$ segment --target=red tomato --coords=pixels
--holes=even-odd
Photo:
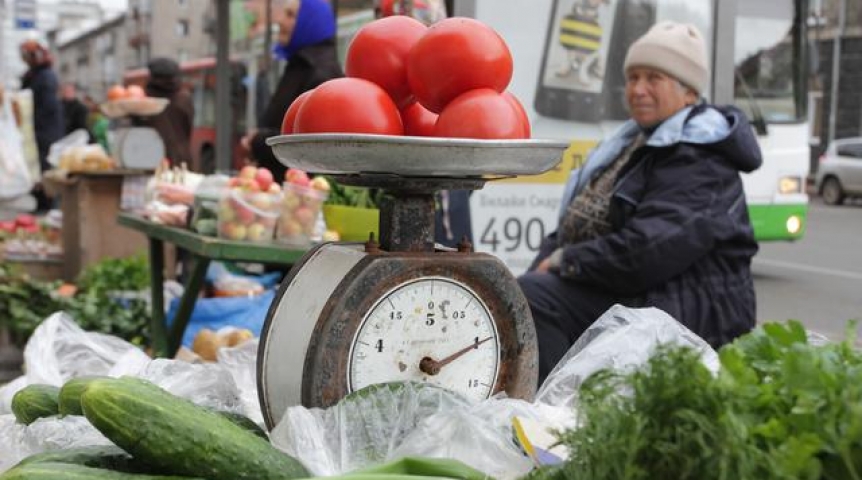
[[[415,102],[401,110],[401,115],[404,126],[405,135],[416,136],[434,136],[435,125],[438,119],[438,115],[426,109],[417,102]]]
[[[442,137],[450,137],[484,139],[517,139],[524,138],[524,127],[520,116],[503,94],[491,89],[484,88],[472,90],[461,95],[449,103],[440,114],[435,127],[435,136]]]
[[[290,134],[294,132],[295,119],[300,107],[313,90],[313,89],[300,94],[291,104],[284,115],[281,127],[281,134]]]
[[[528,115],[527,115],[526,111],[520,101],[509,91],[505,91],[503,95],[510,103],[519,115],[521,119],[523,127],[523,138],[531,138],[531,127]]]
[[[511,54],[505,42],[493,29],[474,19],[454,17],[439,22],[431,26],[410,52],[408,59],[408,79],[411,89],[419,102],[430,111],[438,113],[454,98],[467,91],[480,88],[489,88],[499,92],[504,91],[512,77],[513,65]]]
[[[403,135],[403,126],[398,109],[387,93],[377,85],[367,80],[347,77],[330,80],[320,85],[306,99],[297,114],[294,125],[294,133],[352,133],[394,135]]]
[[[400,108],[408,105],[414,99],[407,80],[407,60],[409,51],[427,31],[427,27],[419,21],[407,16],[393,16],[376,20],[362,27],[351,42],[346,54],[345,72],[350,77],[362,78],[374,82],[386,91]]]

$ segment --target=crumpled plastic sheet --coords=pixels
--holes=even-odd
[[[270,434],[272,444],[300,461],[316,476],[330,476],[381,463],[392,458],[392,453],[422,420],[436,413],[468,406],[469,402],[459,395],[444,389],[419,384],[407,383],[401,388],[393,388],[383,385],[344,399],[336,405],[327,409],[310,409],[300,406],[289,407],[282,419]]]
[[[575,424],[572,410],[556,410],[552,407],[540,406],[521,400],[502,397],[496,397],[465,407],[457,407],[451,410],[438,412],[422,421],[417,426],[390,455],[390,460],[406,456],[419,456],[456,459],[499,480],[513,480],[521,477],[532,469],[533,465],[513,439],[512,418],[516,416],[550,422],[557,426]]]
[[[701,354],[703,362],[712,372],[717,373],[719,369],[718,355],[709,344],[665,312],[657,308],[634,309],[615,304],[601,316],[575,343],[552,371],[540,388],[534,402],[554,406],[576,408],[577,394],[582,383],[592,374],[605,368],[625,372],[644,364],[659,345],[670,344],[690,347]]]
[[[60,386],[68,379],[88,375],[108,375],[120,358],[129,363],[137,363],[149,359],[139,348],[117,337],[82,330],[66,313],[58,312],[50,316],[38,326],[29,340],[24,350],[25,375],[0,389],[0,414],[11,413],[11,399],[15,392],[30,384],[44,384]]]
[[[198,405],[236,413],[243,413],[243,407],[240,398],[240,393],[234,380],[229,371],[222,366],[214,363],[193,364],[188,362],[166,359],[155,359],[148,363],[146,367],[135,376],[145,379],[161,387],[174,395],[189,400]]]
[[[0,415],[0,472],[7,470],[28,456],[46,451],[97,445],[111,445],[110,441],[91,425],[84,417],[76,416],[41,418],[27,426],[17,423],[12,414]]]
[[[238,389],[242,409],[241,413],[261,426],[265,425],[260,405],[257,386],[257,356],[259,343],[258,339],[253,339],[231,348],[222,348],[217,351],[217,363],[227,370],[232,377]]]
[[[246,407],[236,383],[231,369],[242,367],[247,376],[249,368],[254,369],[254,356],[249,357],[249,352],[243,352],[242,359],[227,354],[227,358],[236,358],[230,366],[215,364],[193,364],[182,361],[163,359],[152,360],[137,347],[116,337],[84,331],[64,313],[57,313],[47,318],[36,330],[29,340],[24,353],[26,374],[0,388],[0,473],[29,455],[57,449],[111,443],[82,417],[74,416],[39,419],[28,426],[17,424],[11,412],[11,400],[15,393],[29,384],[37,383],[61,386],[68,380],[79,376],[100,375],[115,377],[127,375],[146,379],[174,394],[202,406],[238,413],[246,413]],[[256,386],[252,385],[252,389],[256,400]]]

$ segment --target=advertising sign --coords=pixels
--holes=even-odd
[[[15,28],[20,29],[35,29],[36,27],[37,9],[36,0],[14,0],[13,7],[13,11]]]

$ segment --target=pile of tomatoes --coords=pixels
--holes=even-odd
[[[509,48],[497,32],[477,20],[459,17],[449,18],[428,27],[409,16],[391,16],[369,23],[358,32],[348,48],[345,68],[347,77],[328,81],[298,97],[288,109],[283,120],[282,133],[350,133],[492,139],[521,139],[530,137],[529,120],[521,103],[506,89],[512,77],[513,61]]]

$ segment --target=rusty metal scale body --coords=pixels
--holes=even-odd
[[[513,398],[531,398],[537,383],[537,350],[534,325],[525,299],[509,269],[495,256],[474,252],[469,242],[462,242],[457,249],[445,249],[434,245],[434,193],[442,189],[481,189],[487,180],[547,171],[557,164],[567,144],[543,140],[501,141],[445,139],[367,135],[319,134],[274,137],[268,140],[277,158],[290,167],[334,176],[340,183],[386,189],[389,198],[380,211],[380,238],[363,243],[326,243],[312,248],[290,271],[271,306],[261,336],[257,370],[260,399],[267,427],[273,428],[288,407],[300,404],[310,407],[329,407],[347,394],[370,384],[400,380],[430,381],[479,401],[503,390]]]

